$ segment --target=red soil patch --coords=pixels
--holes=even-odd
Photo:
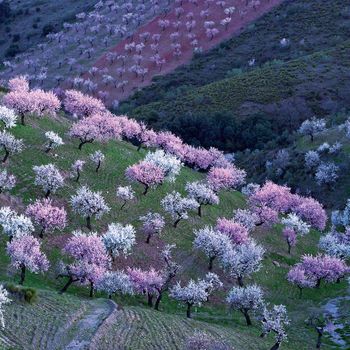
[[[88,78],[98,84],[97,91],[104,91],[110,94],[105,100],[106,104],[111,104],[115,100],[121,101],[129,96],[137,89],[141,88],[150,84],[152,79],[156,75],[165,74],[172,71],[177,67],[190,61],[193,56],[193,47],[191,44],[192,39],[187,38],[189,33],[195,34],[198,45],[204,51],[206,51],[243,30],[243,28],[276,6],[283,2],[283,0],[263,0],[259,1],[251,0],[227,0],[224,7],[217,5],[215,0],[208,8],[209,12],[208,18],[202,17],[200,12],[207,9],[204,0],[198,0],[198,6],[185,0],[182,5],[184,12],[178,19],[174,9],[178,6],[174,4],[172,9],[168,14],[156,17],[152,21],[138,29],[132,37],[121,42],[110,51],[120,55],[126,55],[125,72],[122,77],[118,77],[117,68],[122,66],[122,62],[109,63],[106,57],[107,53],[102,56],[94,65],[100,69],[108,68],[108,75],[112,76],[119,82],[126,80],[128,82],[123,91],[112,84],[103,84],[101,74],[93,77],[86,73],[84,78]],[[151,48],[152,39],[148,39],[142,52],[143,58],[140,65],[143,68],[147,68],[148,72],[144,78],[136,76],[134,72],[129,72],[129,68],[135,64],[133,58],[136,53],[134,50],[129,54],[125,49],[125,44],[132,42],[136,44],[142,43],[139,35],[148,31],[151,35],[156,34],[161,34],[159,45],[159,56],[167,60],[161,69],[149,59],[154,53]],[[181,44],[181,51],[182,53],[180,57],[174,57],[171,45],[172,41],[170,35],[177,31],[172,24],[176,21],[183,22],[178,31],[180,35],[176,43]],[[219,33],[212,39],[208,38],[204,24],[207,20],[215,22],[215,28],[219,29]],[[224,13],[225,9],[233,6],[236,9],[226,30],[219,22],[229,16]],[[193,13],[193,19],[196,23],[195,27],[189,32],[186,27],[186,22],[190,20],[185,17],[191,12]],[[170,20],[170,26],[163,31],[158,24],[158,20]]]

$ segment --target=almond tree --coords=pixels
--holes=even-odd
[[[145,215],[140,217],[139,219],[143,222],[142,229],[143,232],[146,236],[146,243],[149,244],[151,237],[156,236],[160,236],[165,224],[164,218],[158,213],[155,213],[149,212]]]
[[[4,330],[5,326],[5,323],[3,311],[3,305],[11,302],[11,301],[8,297],[8,292],[1,284],[0,287],[0,318],[1,326]]]
[[[8,174],[7,170],[6,169],[2,171],[0,171],[0,194],[4,192],[5,191],[9,191],[16,186],[16,178],[14,175]]]
[[[223,256],[227,249],[231,249],[231,242],[228,236],[215,230],[212,228],[207,226],[205,228],[195,231],[195,239],[193,243],[193,248],[199,250],[203,251],[205,255],[209,258],[209,262],[208,269],[212,271],[213,265],[213,261],[217,258]]]
[[[116,192],[116,196],[123,201],[123,203],[120,209],[121,210],[123,209],[127,202],[133,200],[135,196],[135,193],[131,187],[132,186],[118,186]]]
[[[202,214],[202,206],[210,205],[219,204],[219,198],[215,192],[207,185],[204,183],[198,181],[190,183],[187,183],[185,188],[188,194],[188,197],[197,201],[199,205],[198,210],[198,214],[201,218]]]
[[[109,267],[110,263],[109,257],[106,251],[103,243],[100,237],[95,233],[85,234],[80,231],[75,231],[64,247],[63,252],[73,259],[73,262],[69,264],[61,264],[58,277],[68,277],[68,280],[59,293],[64,293],[72,283],[77,282],[90,285],[90,297],[92,297],[94,292],[95,287],[102,279]]]
[[[5,128],[8,129],[15,127],[17,124],[17,116],[13,110],[4,106],[0,106],[0,120],[4,125]]]
[[[174,220],[173,227],[176,228],[178,224],[181,220],[185,220],[189,218],[188,211],[190,210],[194,210],[198,209],[199,203],[193,199],[187,198],[183,198],[179,192],[173,191],[167,195],[162,199],[161,204],[165,211],[169,213]]]
[[[102,240],[107,251],[113,260],[117,257],[121,255],[126,255],[130,254],[131,249],[135,243],[135,228],[131,225],[127,225],[123,226],[122,224],[118,223],[113,223],[108,226],[107,232],[102,236]]]
[[[15,238],[7,244],[7,252],[10,257],[11,265],[16,269],[21,269],[21,275],[19,284],[23,284],[25,279],[26,271],[28,270],[33,273],[43,272],[48,271],[49,263],[44,253],[41,252],[39,240],[34,237],[30,235],[25,235],[21,237]]]
[[[155,187],[163,183],[165,175],[164,170],[158,166],[153,163],[145,161],[142,161],[139,163],[128,167],[125,172],[126,176],[129,180],[138,182],[144,186],[144,190],[143,195],[146,195],[150,187]]]
[[[56,133],[52,131],[49,131],[45,133],[45,138],[46,136],[47,141],[45,145],[45,153],[49,153],[51,150],[55,149],[64,144],[64,143],[61,137]]]
[[[43,238],[45,233],[51,232],[57,229],[62,230],[66,227],[67,221],[67,213],[63,207],[58,207],[54,206],[51,199],[44,199],[42,200],[38,200],[28,206],[26,210],[26,214],[32,219],[34,223],[40,227],[40,238]]]
[[[321,132],[325,130],[326,126],[326,124],[325,119],[318,119],[314,116],[313,118],[305,120],[301,125],[298,131],[300,134],[310,136],[311,143],[314,139],[314,135]]]
[[[264,305],[263,292],[259,286],[255,285],[249,285],[245,287],[233,287],[230,291],[226,299],[227,303],[229,304],[232,309],[240,311],[244,315],[247,325],[248,326],[252,325],[251,318],[249,313],[258,311]]]
[[[186,286],[182,286],[179,281],[175,286],[170,289],[170,297],[187,305],[187,309],[186,313],[188,318],[191,318],[191,310],[193,305],[199,306],[208,301],[209,296],[217,289],[222,285],[218,278],[215,274],[208,273],[204,279],[199,279],[195,282],[192,278]],[[217,277],[213,280],[213,276]]]
[[[112,271],[110,272],[106,272],[101,279],[97,282],[96,287],[97,290],[102,291],[108,294],[109,299],[111,299],[113,294],[132,295],[134,292],[132,283],[128,274],[123,271]]]
[[[244,183],[245,181],[246,174],[244,170],[241,170],[233,166],[224,168],[216,167],[211,168],[207,176],[207,180],[212,189],[217,192],[221,190],[232,189],[236,188]]]
[[[0,147],[4,150],[5,154],[2,160],[2,164],[6,162],[10,155],[13,155],[19,153],[23,151],[24,147],[23,141],[21,139],[17,139],[11,134],[6,131],[0,131]]]
[[[86,219],[86,225],[89,230],[91,230],[91,218],[95,217],[96,219],[100,219],[105,213],[109,212],[110,208],[106,204],[101,192],[95,192],[91,191],[88,187],[82,185],[77,191],[75,195],[71,196],[70,202],[72,206],[74,212],[80,215]]]
[[[92,154],[90,156],[90,160],[94,163],[96,167],[95,171],[98,172],[101,166],[101,165],[105,160],[105,156],[99,149]]]
[[[338,232],[334,229],[330,232],[320,238],[319,245],[320,249],[324,251],[328,255],[346,260],[350,258],[350,228],[346,227],[344,232]]]
[[[33,170],[35,174],[35,185],[42,187],[45,192],[45,198],[49,197],[51,193],[55,193],[58,189],[64,186],[64,181],[63,177],[60,172],[56,167],[56,166],[52,164],[47,165],[35,166],[34,165]]]
[[[299,298],[301,298],[303,289],[308,288],[315,288],[317,283],[315,276],[307,274],[303,267],[300,265],[296,265],[288,272],[287,279],[289,282],[297,286],[299,290]]]
[[[262,332],[261,337],[265,337],[271,332],[275,333],[275,339],[276,343],[272,346],[270,350],[276,350],[280,348],[281,343],[287,339],[287,334],[285,330],[285,326],[288,326],[290,322],[287,313],[286,307],[283,305],[274,305],[272,309],[269,310],[267,307],[264,307],[262,319]]]
[[[71,167],[72,171],[72,177],[76,177],[75,180],[76,182],[80,182],[79,181],[84,164],[85,166],[85,161],[81,160],[76,160],[72,165]]]
[[[0,224],[2,227],[4,235],[5,233],[9,238],[9,242],[14,238],[19,238],[26,235],[30,235],[34,231],[34,227],[31,220],[27,216],[20,214],[20,215],[9,207],[0,207]]]
[[[228,236],[233,244],[242,244],[248,242],[249,239],[248,228],[246,227],[242,224],[238,222],[236,222],[232,219],[220,218],[218,218],[216,228],[216,230]]]
[[[237,281],[240,287],[243,287],[244,283],[244,278],[249,276],[253,273],[258,271],[261,267],[261,264],[265,250],[264,251],[263,247],[257,244],[252,240],[248,242],[231,248],[226,250],[220,260],[221,266],[227,271],[229,275],[237,279]]]

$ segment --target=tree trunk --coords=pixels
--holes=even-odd
[[[242,287],[244,286],[243,279],[240,275],[237,279],[239,286]]]
[[[94,283],[92,282],[90,282],[90,292],[89,295],[91,299],[94,295]]]
[[[97,174],[99,170],[101,165],[101,162],[99,161],[97,166],[96,168],[96,172]]]
[[[67,282],[64,286],[60,291],[59,293],[62,294],[67,291],[68,287],[74,282],[72,277],[69,277],[69,278]]]
[[[198,216],[201,217],[202,217],[202,208],[201,204],[198,208]]]
[[[311,142],[315,141],[314,140],[314,136],[315,135],[311,134],[310,135]]]
[[[41,238],[44,238],[45,227],[44,229],[43,227],[39,234],[40,239]]]
[[[182,218],[179,218],[174,222],[173,227],[176,228],[181,219]]]
[[[213,267],[213,261],[215,260],[216,256],[212,257],[210,257],[209,262],[208,270],[211,271]]]
[[[128,201],[124,201],[124,202],[121,207],[120,210],[122,210],[125,206],[127,202]]]
[[[270,350],[276,350],[280,348],[280,342],[276,342],[271,348]]]
[[[243,310],[242,312],[245,318],[247,325],[247,326],[251,326],[252,324],[251,319],[249,315],[248,310]]]
[[[147,238],[145,242],[148,244],[150,243],[151,235],[152,234],[148,234]]]
[[[25,265],[22,265],[21,268],[20,282],[18,283],[21,285],[23,285],[25,278],[26,269]]]
[[[2,163],[5,163],[7,160],[9,156],[9,153],[6,149],[5,151],[5,155],[2,161]]]
[[[91,231],[92,230],[91,223],[91,217],[87,217],[86,220],[86,224],[87,228]]]
[[[320,288],[321,283],[321,279],[318,279],[316,284],[316,288]]]
[[[191,318],[191,310],[192,304],[191,303],[187,303],[187,311],[186,312],[187,318]]]
[[[159,292],[159,294],[156,300],[154,308],[155,310],[159,311],[159,307],[162,297],[162,293],[164,292]]]
[[[288,242],[287,241],[288,247],[288,254],[291,254],[291,244]]]
[[[149,307],[153,307],[153,295],[148,293],[147,296],[148,301],[148,305]]]
[[[21,113],[21,125],[25,126],[25,117],[24,113]]]
[[[81,171],[77,170],[77,175],[76,182],[79,182],[80,176],[80,172]]]
[[[303,289],[299,287],[299,299],[303,298],[302,297],[302,293]]]
[[[148,191],[149,187],[148,185],[145,185],[145,189],[144,190],[143,195],[146,195]]]
[[[318,336],[316,345],[316,349],[320,349],[322,344],[321,339],[322,341],[323,332],[316,328],[317,332],[318,332]]]
[[[51,190],[47,190],[46,195],[45,193],[45,198],[48,198],[50,196],[51,192]]]

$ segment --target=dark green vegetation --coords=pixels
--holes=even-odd
[[[97,1],[95,0],[76,1],[62,0],[58,1],[42,0],[28,0],[10,1],[6,0],[0,3],[0,62],[7,58],[11,59],[16,55],[40,43],[47,34],[61,30],[63,23],[74,20],[76,14],[90,9]]]
[[[110,142],[106,144],[88,144],[79,152],[76,142],[67,137],[68,121],[59,117],[55,120],[49,119],[34,120],[26,127],[18,126],[12,132],[25,141],[26,147],[24,152],[10,159],[8,169],[18,177],[18,183],[11,197],[1,196],[1,202],[10,203],[21,212],[27,204],[43,195],[41,190],[33,185],[34,177],[32,166],[53,162],[67,175],[73,161],[77,159],[88,160],[88,155],[99,148],[106,156],[106,161],[97,177],[92,165],[87,163],[81,177],[81,184],[88,184],[91,189],[102,191],[112,211],[100,221],[93,221],[93,229],[102,234],[110,222],[131,223],[139,228],[138,217],[150,210],[161,211],[160,200],[172,189],[184,192],[185,182],[200,179],[203,175],[187,168],[183,169],[175,184],[166,184],[142,197],[142,187],[134,186],[138,194],[138,199],[121,211],[115,196],[116,184],[126,184],[124,173],[127,166],[136,162],[145,155],[145,151],[137,152],[135,147],[125,142]],[[214,269],[221,277],[226,287],[212,298],[210,303],[196,309],[193,320],[186,320],[184,307],[165,297],[161,304],[161,313],[147,309],[145,297],[116,297],[115,299],[123,308],[101,336],[96,348],[107,349],[109,344],[117,342],[130,349],[159,349],[160,343],[162,349],[179,349],[185,335],[190,334],[193,329],[200,329],[224,338],[238,349],[264,350],[273,344],[272,335],[263,341],[259,337],[259,324],[256,320],[253,327],[248,328],[239,313],[230,314],[224,302],[227,291],[234,283],[215,264]],[[67,178],[65,187],[53,196],[56,202],[66,207],[69,212],[70,226],[62,233],[56,233],[44,239],[43,246],[51,262],[51,269],[44,275],[28,274],[24,287],[32,287],[38,290],[38,300],[32,304],[17,301],[4,308],[8,328],[0,332],[0,340],[8,333],[19,347],[32,339],[43,339],[41,344],[49,344],[60,336],[59,329],[65,321],[73,335],[76,325],[74,320],[78,320],[93,307],[88,300],[88,288],[76,286],[68,290],[68,294],[60,297],[56,293],[65,281],[55,279],[57,262],[62,258],[61,249],[72,230],[84,226],[84,220],[70,212],[69,198],[78,186],[73,179]],[[269,229],[260,229],[253,235],[267,250],[262,270],[254,275],[251,280],[263,286],[267,301],[276,304],[281,303],[286,304],[292,323],[288,330],[290,341],[282,346],[287,350],[307,350],[314,346],[316,335],[312,329],[306,327],[304,321],[315,308],[321,310],[326,300],[346,294],[347,282],[343,280],[340,284],[324,285],[318,290],[305,290],[303,299],[298,299],[298,290],[287,283],[285,276],[290,266],[296,263],[303,253],[316,253],[320,234],[315,231],[301,239],[291,256],[287,254],[287,247],[281,236],[281,227]],[[118,259],[114,268],[122,268],[126,266],[154,267],[159,268],[159,252],[165,242],[177,244],[176,259],[183,267],[180,279],[184,281],[190,277],[204,276],[207,270],[207,262],[203,255],[192,252],[193,229],[209,225],[214,225],[218,216],[231,217],[233,209],[246,205],[243,196],[238,192],[226,192],[221,194],[221,205],[205,208],[202,220],[193,213],[188,221],[181,222],[177,229],[172,228],[169,217],[165,232],[161,239],[152,240],[150,246],[144,243],[145,236],[137,232],[137,243],[130,257]],[[5,253],[6,238],[2,237],[0,248],[0,277],[3,282],[18,281],[18,275],[8,270],[8,259]],[[51,129],[64,137],[65,145],[48,155],[44,151],[44,133]],[[17,329],[22,323],[26,331],[22,336]],[[42,317],[45,309],[48,316]]]
[[[347,42],[350,32],[350,5],[343,1],[309,0],[287,1],[249,26],[240,34],[207,53],[194,57],[190,64],[177,69],[171,74],[157,77],[151,86],[138,92],[121,106],[121,111],[131,113],[137,118],[146,120],[156,128],[167,128],[182,136],[186,142],[207,146],[216,146],[227,151],[235,151],[247,148],[273,148],[287,143],[289,134],[305,119],[315,114],[325,116],[350,107],[349,90],[349,46]],[[289,39],[289,45],[282,47],[279,42],[283,38]],[[255,65],[250,68],[248,62],[255,57]]]

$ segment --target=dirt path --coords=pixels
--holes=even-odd
[[[86,350],[91,349],[91,344],[100,330],[103,326],[105,321],[117,310],[117,305],[113,301],[105,299],[96,299],[91,301],[90,300],[87,310],[77,322],[70,329],[70,331],[66,332],[64,336],[68,344],[63,346],[63,350]]]

